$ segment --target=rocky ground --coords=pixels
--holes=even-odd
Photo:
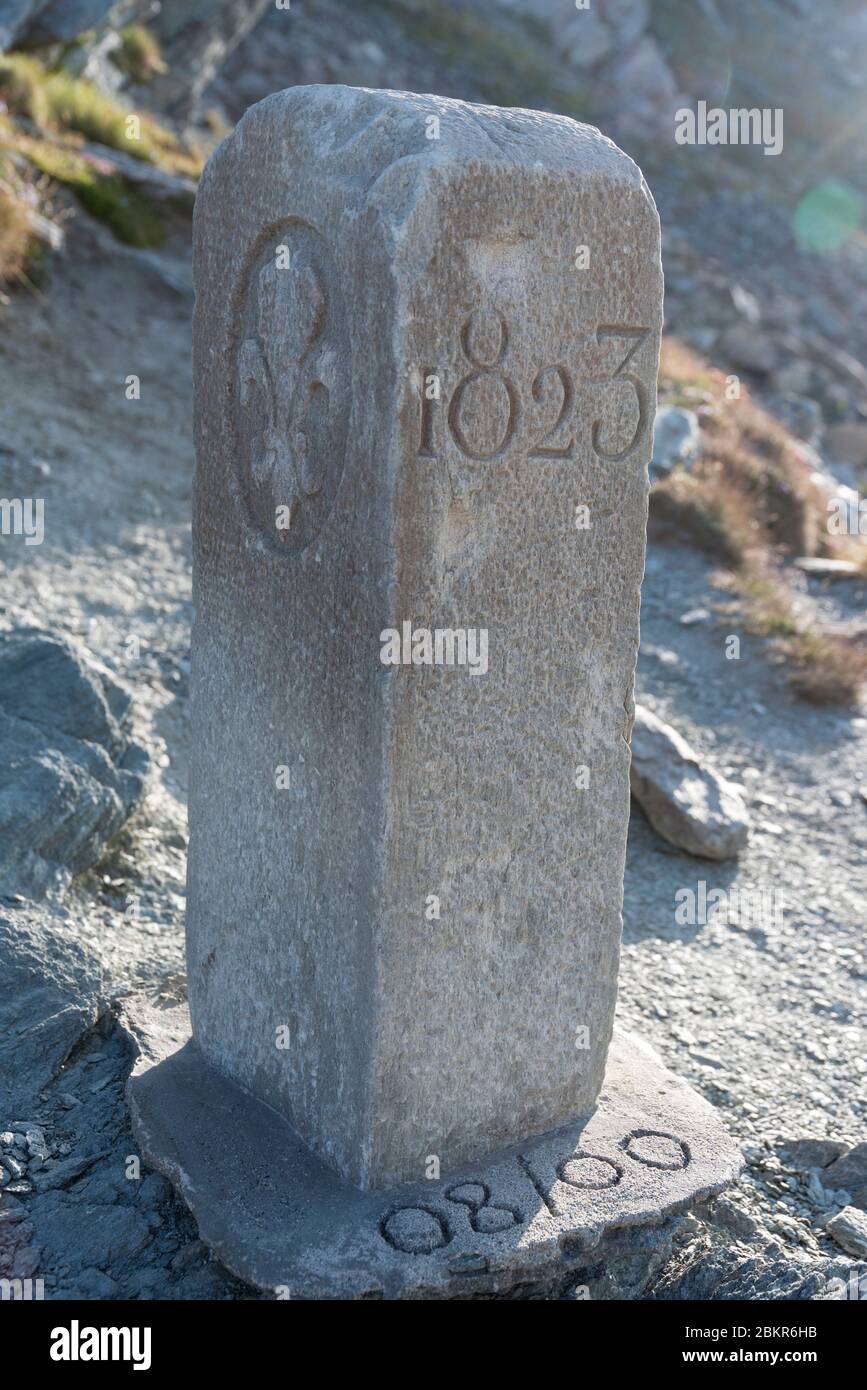
[[[63,254],[36,293],[16,292],[5,309],[0,358],[8,402],[0,461],[2,495],[45,497],[46,533],[38,550],[4,538],[4,630],[33,624],[79,642],[132,690],[133,736],[151,752],[152,772],[146,797],[96,867],[76,877],[64,896],[37,902],[11,893],[0,902],[0,960],[19,962],[0,1006],[0,1034],[18,1040],[0,1059],[15,1082],[0,1118],[0,1275],[44,1278],[48,1298],[256,1298],[209,1257],[186,1210],[162,1177],[138,1169],[122,1092],[131,1054],[114,1021],[112,1002],[131,989],[182,992],[190,597],[191,380],[189,235],[181,221],[162,251],[134,252],[79,211]],[[864,904],[867,898],[867,706],[821,710],[795,699],[774,649],[746,631],[737,602],[706,559],[686,545],[652,541],[648,553],[637,695],[741,789],[753,820],[748,846],[738,859],[720,863],[689,857],[661,839],[635,808],[627,864],[620,1016],[716,1105],[745,1149],[745,1175],[710,1211],[686,1218],[641,1271],[607,1285],[608,1296],[805,1298],[826,1296],[829,1278],[867,1277],[867,1245],[833,1225],[842,1208],[867,1206],[867,1151],[863,1150],[867,1113],[867,975]],[[745,381],[783,419],[802,421],[819,463],[857,486],[867,459],[867,331],[854,309],[867,287],[867,260],[858,244],[821,256],[798,245],[788,201],[769,184],[693,189],[678,169],[650,172],[666,229],[667,325]],[[273,16],[242,45],[205,97],[234,119],[249,102],[290,81],[337,80],[418,87],[471,96],[486,94],[405,29],[386,5],[356,9],[322,0],[332,39],[326,47],[305,8],[291,44]],[[777,892],[776,910],[683,921],[678,894],[714,889]],[[864,623],[867,581],[831,584],[802,577],[803,601],[838,623]],[[741,637],[740,659],[725,657],[729,634]],[[140,399],[127,399],[128,376],[140,378]]]

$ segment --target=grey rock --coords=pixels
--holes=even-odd
[[[138,1055],[127,1087],[135,1134],[142,1156],[171,1179],[197,1219],[201,1236],[230,1270],[258,1288],[306,1298],[436,1298],[499,1293],[525,1282],[560,1276],[645,1246],[650,1231],[676,1213],[720,1191],[740,1170],[739,1152],[708,1103],[665,1068],[652,1050],[628,1034],[615,1032],[601,1098],[590,1118],[441,1177],[383,1192],[362,1192],[343,1181],[312,1155],[280,1116],[208,1066],[192,1039],[186,1008],[162,1008],[138,996],[125,1000],[121,1023]]]
[[[13,36],[18,43],[30,46],[69,41],[81,33],[93,29],[101,23],[116,4],[116,0],[37,0],[26,7],[26,16],[18,19]],[[0,27],[2,27],[2,9],[0,9]],[[22,9],[20,5],[12,8]]]
[[[193,1269],[201,1265],[209,1256],[209,1249],[203,1240],[196,1239],[183,1246],[173,1258],[171,1262],[172,1272],[179,1276],[184,1275]]]
[[[117,30],[108,31],[78,43],[64,54],[63,67],[73,75],[90,82],[107,95],[115,95],[125,84],[125,74],[114,60],[121,47],[121,39]]]
[[[740,316],[748,323],[755,326],[761,322],[761,308],[757,297],[743,286],[736,283],[731,286],[730,292],[733,305]]]
[[[147,101],[179,118],[193,114],[202,93],[222,65],[262,16],[269,5],[269,0],[183,0],[183,3],[164,4],[150,25],[160,42],[166,64],[166,71],[147,84]]]
[[[212,1265],[206,1265],[191,1270],[171,1287],[171,1295],[173,1299],[181,1301],[211,1301],[226,1298],[226,1276],[220,1272],[219,1268]]]
[[[722,861],[736,855],[746,846],[750,828],[749,814],[739,790],[700,757],[677,731],[643,706],[637,705],[632,736],[631,786],[633,795],[656,831],[671,843],[695,856]]]
[[[27,1215],[27,1207],[13,1198],[6,1196],[0,1207],[0,1231],[7,1233],[12,1226],[25,1222]]]
[[[692,411],[674,406],[660,406],[657,410],[655,419],[651,473],[657,476],[663,476],[677,466],[689,469],[697,457],[701,438],[698,416]]]
[[[24,1135],[25,1143],[29,1153],[34,1154],[43,1154],[47,1152],[46,1147],[46,1140],[44,1131],[40,1126],[34,1125],[27,1125],[24,1130]]]
[[[174,1200],[173,1191],[170,1183],[158,1173],[149,1173],[141,1183],[138,1196],[140,1205],[144,1208],[151,1207],[158,1211],[165,1210]]]
[[[606,72],[617,94],[617,116],[626,129],[636,129],[645,121],[658,128],[666,129],[669,119],[678,102],[677,84],[661,48],[653,36],[646,34],[632,46],[617,54],[606,67]]]
[[[118,753],[124,742],[122,728],[131,713],[132,697],[106,670],[67,641],[35,629],[23,628],[4,633],[0,650],[0,705],[8,715],[27,720],[46,730],[55,730],[72,737],[100,745],[111,754]]]
[[[4,51],[12,45],[30,17],[43,0],[0,0],[0,51]]]
[[[813,369],[809,361],[798,358],[780,367],[773,372],[770,385],[782,396],[794,396],[798,398],[803,398],[805,393],[810,390],[813,380]]]
[[[634,43],[646,29],[650,15],[649,0],[597,0],[601,16],[607,25],[614,30],[618,45],[628,45]]]
[[[838,341],[844,341],[848,337],[850,328],[847,315],[823,300],[817,298],[811,300],[807,306],[807,317],[814,327],[825,336]]]
[[[658,217],[638,168],[597,132],[561,117],[388,92],[312,86],[279,93],[252,109],[207,164],[195,213],[198,466],[194,523],[193,751],[187,922],[190,1000],[197,1040],[210,1062],[288,1119],[315,1153],[361,1187],[415,1178],[433,1153],[448,1168],[571,1119],[597,1098],[612,1026],[628,810],[628,745],[661,307]],[[488,672],[382,665],[382,630],[455,623],[458,611],[493,634]],[[588,533],[563,528],[563,459],[573,455],[582,501],[600,523]],[[582,207],[582,234],[601,254],[574,271],[574,208]],[[436,363],[445,398],[427,408],[419,375]],[[590,749],[591,790],[575,790],[573,768]],[[575,401],[569,429],[553,433],[564,389]],[[633,387],[607,384],[629,351]],[[441,899],[440,921],[423,919],[429,894]],[[278,246],[290,249],[290,274],[277,268]],[[289,788],[274,790],[279,766],[289,767]],[[531,471],[517,461],[538,446]]]
[[[774,370],[777,360],[776,349],[772,338],[758,329],[738,322],[723,331],[718,342],[718,350],[731,365],[753,371],[760,374],[767,374]]]
[[[867,1210],[867,1143],[861,1143],[850,1149],[825,1167],[822,1176],[823,1185],[829,1189],[846,1189],[852,1194],[852,1205]]]
[[[145,749],[127,738],[132,697],[107,672],[63,640],[24,628],[0,637],[0,818],[0,892],[37,898],[66,885],[71,875],[91,866],[140,800],[144,790],[148,759]]]
[[[740,1240],[749,1241],[755,1238],[759,1233],[759,1225],[749,1214],[725,1197],[720,1197],[713,1205],[712,1217],[715,1223],[730,1231]]]
[[[867,1274],[867,1266],[852,1267],[851,1262],[840,1259],[823,1259],[808,1262],[793,1255],[783,1255],[779,1246],[769,1246],[747,1255],[736,1254],[727,1245],[706,1251],[702,1248],[699,1255],[684,1266],[682,1261],[672,1261],[648,1295],[651,1301],[778,1301],[799,1301],[847,1297],[845,1290]]]
[[[151,1233],[144,1217],[135,1207],[118,1202],[111,1205],[76,1201],[64,1193],[53,1192],[34,1196],[31,1203],[31,1216],[39,1233],[39,1241],[50,1251],[58,1250],[73,1269],[105,1268],[113,1263],[130,1259],[143,1250],[151,1240]]]
[[[793,393],[788,392],[771,399],[770,406],[773,413],[795,436],[808,442],[815,442],[821,434],[823,423],[822,411],[818,402],[810,398]]]
[[[0,1096],[8,1109],[24,1109],[60,1068],[75,1045],[95,1023],[104,1007],[102,970],[97,958],[77,939],[74,929],[60,916],[32,915],[21,910],[13,914],[0,912]]]
[[[796,557],[792,563],[811,578],[829,580],[852,579],[860,579],[864,577],[864,568],[852,561],[824,557]]]
[[[843,1250],[859,1260],[867,1260],[867,1212],[852,1206],[848,1206],[826,1223],[825,1230]]]
[[[91,1300],[111,1300],[118,1297],[118,1285],[116,1281],[99,1269],[92,1268],[79,1271],[76,1280],[76,1292],[78,1297]]]
[[[73,1156],[57,1163],[36,1176],[36,1189],[41,1192],[64,1189],[86,1173],[92,1167],[108,1156],[108,1150],[101,1150],[87,1154]]]
[[[615,48],[615,36],[593,9],[586,9],[567,16],[565,22],[556,23],[552,31],[555,42],[565,58],[574,69],[581,71],[594,67]]]
[[[837,1141],[827,1139],[805,1137],[784,1142],[780,1147],[780,1151],[785,1161],[801,1171],[807,1171],[813,1168],[823,1169],[846,1152],[846,1145]]]

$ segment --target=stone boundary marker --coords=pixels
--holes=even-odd
[[[606,1071],[615,1002],[629,793],[629,743],[662,299],[658,217],[639,170],[607,138],[566,118],[390,92],[316,86],[287,90],[255,106],[207,165],[197,203],[195,336],[197,469],[194,524],[193,756],[187,938],[192,1043],[176,1014],[162,1043],[151,1038],[129,1092],[143,1154],[175,1178],[225,1262],[255,1283],[312,1295],[445,1292],[469,1271],[499,1287],[576,1239],[651,1221],[724,1184],[736,1169],[732,1148],[699,1099],[626,1044]],[[241,1156],[261,1174],[254,1195],[226,1181]]]

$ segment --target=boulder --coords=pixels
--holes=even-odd
[[[617,97],[619,120],[627,127],[643,130],[645,121],[654,126],[661,126],[669,121],[680,99],[676,82],[660,47],[652,35],[646,34],[634,44],[625,49],[618,47],[607,74],[610,81],[610,89]]]
[[[747,842],[750,825],[748,812],[738,789],[705,763],[678,732],[645,707],[636,705],[632,742],[631,784],[632,794],[657,832],[672,844],[695,856],[716,860],[723,860],[737,855]]]
[[[179,118],[187,117],[195,110],[199,97],[233,51],[259,21],[268,6],[268,0],[183,0],[183,3],[164,5],[150,26],[160,42],[167,69],[147,84],[148,103]]]
[[[104,984],[101,966],[91,951],[75,936],[73,928],[60,911],[52,914],[20,907],[16,910],[0,910],[0,1130],[17,1113],[26,1113],[34,1098],[58,1071],[82,1036],[94,1025],[104,1006]]]
[[[825,1168],[822,1174],[823,1185],[830,1190],[845,1190],[852,1195],[852,1205],[863,1210],[867,1210],[867,1142],[861,1142],[838,1157]]]
[[[867,1260],[867,1212],[850,1206],[845,1208],[828,1222],[825,1229],[838,1245],[848,1254],[859,1260]]]
[[[805,1137],[785,1141],[781,1146],[781,1152],[785,1161],[800,1171],[807,1172],[814,1168],[825,1169],[846,1151],[846,1145],[838,1141],[822,1138]]]
[[[725,330],[721,336],[718,345],[720,353],[735,367],[763,374],[771,373],[777,367],[777,349],[772,338],[756,328],[743,322],[738,322]]]
[[[21,46],[38,46],[59,42],[68,42],[80,34],[98,27],[115,8],[120,15],[134,7],[129,4],[117,4],[115,0],[12,0],[0,1],[0,47]]]
[[[39,898],[65,887],[72,875],[92,865],[142,797],[148,764],[147,752],[127,737],[132,698],[109,673],[61,638],[33,629],[18,629],[0,638],[0,894]]]

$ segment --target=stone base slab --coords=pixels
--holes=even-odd
[[[312,1155],[282,1117],[210,1068],[192,1041],[186,1005],[128,1000],[121,1022],[138,1055],[126,1090],[142,1158],[172,1181],[194,1214],[202,1237],[229,1270],[254,1286],[293,1298],[460,1298],[505,1292],[523,1283],[546,1283],[598,1259],[725,1187],[741,1169],[740,1153],[710,1104],[668,1070],[652,1050],[632,1035],[615,1032],[600,1100],[591,1118],[505,1150],[442,1178],[388,1191],[361,1192],[348,1185]]]

